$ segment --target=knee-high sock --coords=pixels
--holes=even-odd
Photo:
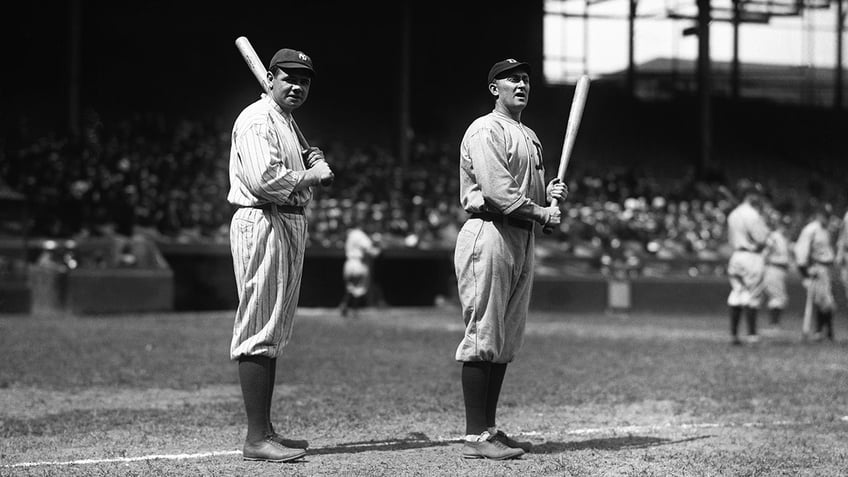
[[[239,376],[247,418],[248,429],[246,441],[253,443],[261,441],[269,433],[270,429],[268,418],[269,379],[269,372],[271,365],[271,359],[263,356],[241,356],[238,361]]]
[[[834,333],[833,335],[832,312],[819,310],[817,312],[817,319],[818,323],[817,327],[817,331],[821,332],[826,329],[825,336],[830,339],[833,339]]]
[[[489,379],[488,388],[488,393],[486,405],[486,420],[487,428],[496,427],[496,415],[498,402],[507,366],[507,363],[492,363]]]
[[[275,388],[277,358],[271,358],[268,373],[268,384],[269,382],[267,397],[267,409],[266,413],[269,431],[269,433],[274,433],[273,423],[271,419],[271,411],[273,399],[273,395]]]
[[[738,334],[738,329],[742,313],[742,306],[731,306],[729,310],[730,320],[731,336],[735,338]]]
[[[769,311],[770,314],[771,324],[776,325],[780,323],[782,314],[782,309],[780,308],[770,308]]]
[[[461,377],[466,417],[466,434],[473,435],[481,434],[488,429],[486,415],[490,373],[492,363],[485,361],[476,361],[472,362],[463,362]]]
[[[748,334],[751,335],[757,335],[757,321],[758,309],[753,307],[745,307],[745,314],[747,322]]]

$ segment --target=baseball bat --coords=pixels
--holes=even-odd
[[[590,81],[587,75],[582,75],[578,80],[573,98],[568,120],[557,176],[560,181],[565,182],[565,175],[569,162],[573,146],[582,117],[584,106],[587,98]],[[547,225],[543,229],[544,234],[550,234],[553,230],[553,226]],[[559,204],[558,199],[554,198],[551,205],[556,208]]]
[[[248,39],[244,36],[240,36],[235,41],[235,45],[254,76],[261,86],[265,94],[271,96],[270,85],[267,79],[267,72],[254,49]],[[309,143],[292,117],[292,123],[294,131],[302,148],[305,154],[310,147]],[[322,185],[330,185],[333,181],[333,176],[329,179],[322,181]]]

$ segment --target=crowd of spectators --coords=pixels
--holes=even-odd
[[[227,202],[230,123],[168,119],[158,115],[139,115],[118,121],[106,121],[89,112],[81,138],[74,141],[55,135],[29,139],[23,135],[3,145],[0,175],[8,186],[25,196],[31,222],[29,235],[50,238],[76,238],[114,234],[129,236],[140,231],[162,241],[193,242],[226,242],[232,208]],[[540,240],[542,255],[558,252],[573,257],[634,265],[646,258],[722,261],[729,255],[725,237],[725,218],[734,204],[735,178],[688,176],[661,183],[650,172],[607,168],[601,163],[575,170],[569,180],[569,198],[563,205],[566,216],[560,230]],[[340,140],[320,145],[337,175],[332,188],[316,188],[313,203],[308,209],[311,247],[341,248],[347,229],[354,225],[367,227],[384,248],[451,248],[465,216],[458,203],[457,145],[437,140],[416,140],[408,164],[400,164],[390,149],[375,145],[353,145]],[[800,183],[800,188],[767,187],[772,199],[770,213],[786,223],[792,235],[803,227],[805,203],[812,199],[827,200],[820,185]]]

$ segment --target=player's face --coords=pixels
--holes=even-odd
[[[500,103],[511,111],[522,111],[527,105],[529,100],[530,90],[530,78],[528,73],[521,69],[516,69],[508,73],[506,77],[494,80],[494,90],[491,92],[496,95]]]
[[[276,75],[272,78],[272,94],[276,102],[285,111],[290,112],[302,105],[307,99],[311,84],[311,78],[307,73],[303,73],[297,70],[290,70],[287,72],[283,70],[278,70]]]

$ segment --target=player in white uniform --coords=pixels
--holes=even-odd
[[[811,332],[811,322],[814,317],[816,321],[816,338],[821,337],[822,330],[826,328],[825,335],[830,340],[834,340],[833,324],[832,320],[835,309],[835,302],[832,291],[832,281],[831,276],[835,255],[831,240],[830,233],[826,227],[829,219],[829,213],[824,206],[815,208],[812,219],[801,231],[795,245],[795,255],[799,270],[805,279],[805,285],[808,290],[808,314],[805,315],[803,333],[806,338]]]
[[[564,201],[567,192],[564,184],[554,178],[546,190],[541,145],[535,133],[521,122],[521,114],[528,102],[530,90],[529,64],[509,59],[494,64],[489,73],[488,88],[496,102],[492,112],[475,120],[467,129],[460,146],[460,197],[463,208],[470,214],[457,237],[454,261],[462,314],[466,326],[464,336],[455,353],[455,359],[463,363],[461,377],[466,417],[466,436],[462,454],[466,458],[504,459],[517,457],[529,450],[529,444],[514,441],[496,427],[496,409],[507,365],[515,356],[522,344],[534,272],[534,223],[558,225],[561,219],[560,208],[547,205],[553,196]]]
[[[282,462],[297,459],[306,453],[307,441],[282,438],[271,425],[270,413],[276,372],[276,362],[290,338],[299,295],[308,225],[302,210],[312,198],[311,187],[331,177],[332,173],[319,149],[313,148],[304,152],[294,131],[292,112],[306,101],[314,74],[311,59],[302,52],[282,48],[273,57],[269,66],[270,93],[244,109],[234,123],[229,166],[230,186],[228,201],[238,207],[231,221],[230,238],[239,303],[235,318],[229,357],[237,361],[248,426],[243,452],[244,459]]]
[[[367,305],[367,296],[369,289],[371,277],[371,260],[380,253],[380,249],[363,229],[358,227],[354,227],[348,230],[345,243],[345,252],[346,258],[343,268],[343,278],[345,285],[345,291],[340,308],[342,316],[347,316],[350,311],[353,317],[356,317],[359,309]]]
[[[846,212],[841,222],[839,230],[836,248],[836,263],[843,288],[846,296],[846,300],[848,300],[848,212]]]
[[[786,236],[786,228],[779,214],[776,211],[772,217],[771,224],[772,229],[767,238],[764,252],[765,268],[763,281],[765,295],[767,299],[766,305],[769,315],[771,325],[776,326],[780,324],[782,315],[788,303],[788,297],[786,281],[791,259],[788,240]]]
[[[763,289],[764,261],[762,253],[769,231],[758,209],[761,199],[760,192],[750,186],[744,193],[743,200],[728,216],[727,221],[728,240],[733,251],[728,264],[728,273],[731,289],[727,302],[730,310],[730,323],[732,344],[740,344],[738,329],[743,312],[747,321],[749,341],[756,341],[758,337],[756,325],[758,308],[760,307]]]

